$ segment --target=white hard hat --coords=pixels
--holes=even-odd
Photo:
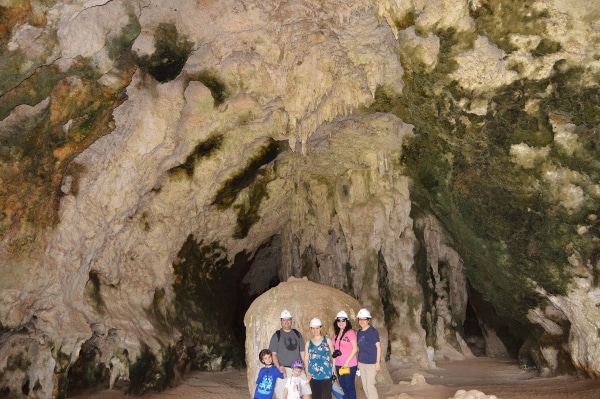
[[[371,314],[367,309],[363,308],[359,310],[357,314],[357,319],[363,319],[365,318],[370,319],[372,318]]]
[[[336,318],[336,319],[341,318],[349,319],[348,315],[345,311],[341,311],[337,313]]]
[[[292,318],[292,314],[286,309],[282,311],[280,317],[282,319]]]
[[[321,320],[317,318],[314,318],[310,320],[309,327],[321,327],[322,325],[322,324]]]

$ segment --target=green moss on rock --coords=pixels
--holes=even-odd
[[[203,320],[203,324],[209,328],[217,329],[220,323],[215,317],[207,318],[203,317],[206,310],[203,305],[207,305],[211,302],[218,301],[223,289],[223,285],[227,283],[226,278],[229,263],[226,250],[216,243],[206,244],[202,241],[197,241],[190,235],[178,254],[178,261],[173,264],[175,279],[173,286],[176,297],[176,302],[181,311],[177,313],[175,320],[181,325],[186,326],[186,330],[191,328],[190,320]],[[208,305],[211,310],[213,305]]]
[[[0,189],[0,208],[13,210],[13,215],[18,215],[21,221],[37,226],[51,226],[58,222],[58,205],[62,194],[60,187],[66,174],[75,170],[68,165],[72,159],[96,140],[114,129],[112,110],[125,100],[124,92],[118,87],[101,85],[96,80],[99,76],[98,71],[85,60],[79,59],[69,71],[60,71],[52,66],[40,68],[14,89],[2,96],[0,103],[0,117],[4,118],[19,104],[36,105],[46,98],[50,99],[48,106],[19,126],[22,130],[8,131],[0,140],[0,171],[8,183]],[[126,86],[135,70],[132,63],[127,63],[124,58],[115,71],[114,78],[121,79],[122,87]],[[2,234],[9,234],[18,223],[2,227]],[[10,192],[20,192],[20,197],[6,195]],[[76,192],[77,183],[72,184]],[[25,247],[23,254],[29,253]],[[70,127],[66,132],[64,126]]]
[[[164,391],[168,386],[168,382],[167,375],[163,367],[147,345],[143,345],[140,354],[130,367],[129,374],[130,384],[126,391],[127,394],[139,396],[148,391]]]
[[[225,210],[232,206],[240,192],[248,187],[255,181],[256,177],[261,175],[261,168],[271,162],[283,151],[287,149],[287,142],[269,139],[265,145],[253,156],[247,162],[245,168],[239,171],[223,183],[221,187],[216,194],[213,203],[219,210]]]
[[[15,371],[19,370],[26,373],[31,363],[22,353],[15,355],[9,355],[7,359],[6,366],[6,370],[11,371]]]
[[[0,97],[10,90],[18,86],[35,72],[39,68],[45,64],[48,56],[50,56],[57,41],[56,32],[52,31],[44,31],[36,40],[48,43],[42,48],[37,49],[42,51],[33,56],[24,52],[19,48],[9,50],[7,45],[12,38],[11,33],[16,33],[18,25],[27,23],[29,25],[41,27],[46,23],[46,18],[35,14],[42,14],[38,11],[33,11],[29,1],[13,1],[8,3],[4,2],[0,9],[0,57],[2,68],[0,68]],[[0,116],[0,120],[5,119]]]
[[[223,79],[219,77],[218,73],[212,69],[203,69],[198,73],[190,77],[190,79],[199,81],[205,85],[210,91],[214,101],[214,105],[217,106],[223,103],[227,98],[229,94],[229,91],[227,86]]]
[[[60,349],[54,348],[53,352],[53,356],[55,360],[54,374],[56,378],[56,384],[55,389],[57,393],[56,398],[59,399],[64,399],[67,397],[68,385],[68,372],[71,365],[71,356],[61,351]],[[32,388],[33,391],[41,390],[42,387],[37,385],[40,383],[38,379]]]
[[[184,171],[188,177],[192,178],[196,166],[202,159],[208,157],[221,147],[223,140],[223,135],[218,134],[210,137],[197,145],[196,146],[191,154],[186,159],[184,163],[169,170],[168,172],[170,176],[178,174],[179,172]]]
[[[393,18],[393,22],[397,30],[402,30],[414,25],[416,20],[416,12],[413,10],[411,10],[407,12],[402,16]]]
[[[109,375],[105,363],[99,363],[102,355],[99,349],[93,342],[94,337],[83,344],[78,357],[74,364],[69,368],[68,379],[68,392],[72,393],[87,387],[94,387],[104,382],[108,382]]]
[[[472,99],[472,94],[462,90],[447,74],[455,68],[453,57],[459,48],[468,48],[472,41],[472,36],[461,37],[446,31],[441,37],[439,63],[431,73],[405,68],[403,94],[392,93],[383,88],[377,89],[374,103],[367,112],[392,112],[407,122],[415,125],[415,136],[403,154],[402,161],[415,183],[411,190],[411,200],[426,212],[433,212],[452,236],[456,247],[464,260],[467,276],[475,289],[486,294],[485,299],[491,302],[501,316],[519,324],[527,324],[526,313],[541,300],[535,289],[541,287],[551,294],[566,294],[571,277],[566,248],[570,245],[596,260],[599,252],[590,235],[577,236],[577,225],[585,225],[587,215],[594,213],[593,195],[588,182],[597,181],[600,176],[594,151],[598,148],[595,131],[600,113],[597,87],[581,88],[581,81],[586,71],[559,62],[550,78],[537,81],[521,79],[497,91],[489,101],[487,115],[481,116],[469,113],[458,105],[460,99]],[[567,210],[549,194],[552,188],[544,186],[541,165],[527,170],[514,163],[510,153],[511,145],[525,143],[532,147],[551,147],[547,161],[582,173],[577,183],[591,199],[578,210]],[[543,26],[523,14],[531,11],[525,3],[508,2],[500,15],[477,15],[479,33],[495,24],[496,18],[509,19],[497,32],[539,33]],[[579,145],[570,157],[554,149],[554,135],[548,116],[556,112],[566,115],[577,127]],[[539,51],[554,51],[552,44],[545,41]],[[500,5],[494,0],[486,5],[492,9]],[[516,30],[511,23],[527,22]],[[530,101],[536,102],[539,107],[527,107]],[[431,326],[430,320],[422,319],[421,324]],[[511,17],[504,15],[509,11],[516,14]],[[400,58],[411,56],[403,53]]]
[[[423,298],[429,299],[422,302],[421,317],[419,322],[426,334],[426,342],[428,346],[433,346],[435,335],[434,326],[431,319],[434,311],[435,291],[433,290],[429,280],[431,276],[427,259],[427,254],[423,245],[416,246],[416,252],[414,256],[414,268],[416,272],[417,281],[421,288],[423,294]],[[418,222],[423,214],[418,204],[414,204],[411,208],[411,218],[416,221],[414,230],[415,235],[419,242],[423,242],[424,238],[422,224]]]
[[[68,74],[64,72],[60,72],[56,66],[40,66],[34,73],[21,83],[18,87],[3,95],[0,104],[0,120],[5,119],[16,106],[22,104],[33,106],[39,103],[45,98],[49,96],[57,83]]]
[[[245,203],[235,206],[238,211],[236,226],[233,237],[237,239],[245,238],[248,234],[251,227],[259,221],[260,217],[258,213],[262,200],[268,198],[268,193],[267,184],[274,179],[272,171],[266,170],[249,186],[248,199]]]
[[[531,51],[532,55],[540,57],[558,52],[563,48],[560,43],[554,41],[544,37],[532,52]]]
[[[141,31],[141,27],[138,20],[135,16],[130,16],[129,22],[121,29],[120,34],[115,37],[109,38],[107,45],[109,57],[114,60],[122,55],[125,51],[139,35]]]
[[[193,43],[188,40],[187,36],[179,34],[174,23],[160,23],[154,34],[155,48],[155,52],[151,55],[136,56],[136,62],[143,71],[149,74],[159,82],[163,83],[175,79],[180,73],[193,49]]]
[[[507,52],[511,52],[517,49],[510,41],[511,34],[534,35],[542,35],[546,30],[546,18],[548,15],[547,11],[537,9],[532,2],[516,0],[488,0],[476,9],[470,8],[471,17],[475,20],[477,32],[482,35],[487,37],[499,47]]]
[[[105,314],[105,304],[102,297],[100,292],[101,288],[101,284],[99,276],[96,271],[90,271],[88,281],[85,286],[84,293],[85,291],[85,296],[89,303],[101,314]]]
[[[580,66],[571,67],[564,60],[560,60],[555,63],[552,75],[544,82],[552,86],[552,91],[550,96],[543,97],[541,107],[544,112],[556,112],[564,115],[568,117],[572,123],[579,126],[596,127],[600,124],[600,89],[596,84],[585,88],[581,85],[586,71]],[[600,76],[595,76],[597,82]]]

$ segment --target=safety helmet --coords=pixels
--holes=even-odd
[[[348,315],[345,311],[341,311],[339,312],[338,312],[335,318],[338,319],[338,318],[342,318],[349,319]]]
[[[317,318],[314,318],[310,320],[309,327],[321,327],[322,325],[322,324],[321,320]]]
[[[292,314],[286,309],[282,311],[280,317],[282,319],[292,318]]]
[[[291,367],[294,368],[304,368],[304,365],[302,361],[302,360],[297,359],[299,360],[295,360],[291,363]]]
[[[372,318],[371,314],[367,309],[363,308],[359,310],[356,317],[358,318],[356,319],[362,319],[367,318],[365,319],[370,319]]]

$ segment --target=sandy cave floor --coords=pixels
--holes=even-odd
[[[452,398],[459,389],[470,390],[474,389],[501,399],[600,399],[600,380],[585,379],[579,380],[575,377],[565,376],[550,378],[540,378],[533,372],[527,372],[520,369],[514,360],[484,358],[475,358],[461,361],[438,363],[437,369],[428,370],[404,369],[395,372],[391,377],[397,383],[377,386],[380,399],[443,399]],[[247,399],[251,397],[248,391],[245,369],[220,372],[191,372],[186,374],[183,384],[160,393],[146,393],[142,398],[149,399],[179,399],[187,398],[210,399]],[[122,383],[120,390],[96,389],[82,391],[69,397],[74,398],[113,399],[132,398],[122,393],[126,385]],[[424,375],[426,385],[410,385],[414,373]],[[358,383],[358,399],[366,399],[362,389]]]

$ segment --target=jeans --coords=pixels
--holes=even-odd
[[[339,375],[340,366],[336,366],[338,378],[339,383],[342,388],[344,392],[344,399],[356,399],[357,397],[355,384],[355,380],[356,376],[357,366],[350,367],[350,373],[343,375]]]

